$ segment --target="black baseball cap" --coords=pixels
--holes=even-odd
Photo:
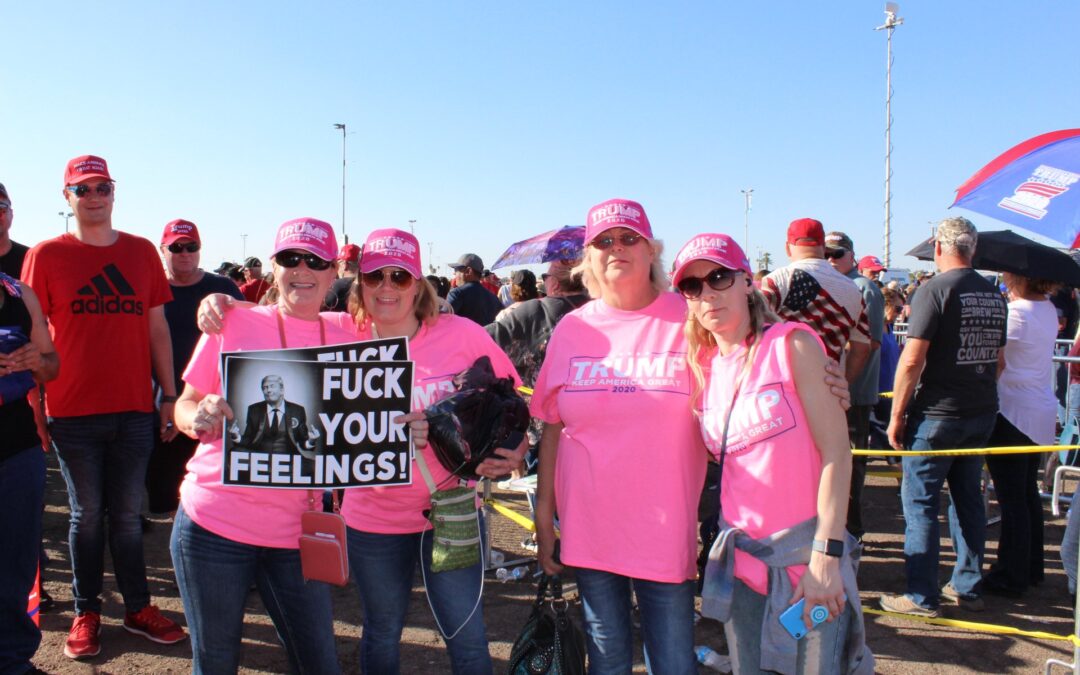
[[[468,253],[461,256],[457,262],[451,265],[452,268],[456,270],[462,268],[471,268],[479,275],[484,272],[484,265],[482,259],[475,254]]]

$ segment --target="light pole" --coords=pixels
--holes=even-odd
[[[348,245],[349,239],[346,230],[345,217],[346,183],[346,124],[342,123],[336,123],[333,125],[335,129],[340,129],[342,133],[342,211],[341,226],[344,243]]]
[[[57,214],[65,219],[65,233],[69,233],[69,219],[74,216],[73,212],[67,212],[61,211]]]
[[[751,188],[740,190],[744,196],[744,251],[749,251],[749,213],[751,209],[752,197],[752,193],[755,191]]]
[[[414,226],[417,221],[415,220],[417,219],[410,219],[408,221],[410,229],[410,233],[414,234],[415,236],[415,230]]]
[[[885,140],[886,151],[885,160],[885,222],[883,263],[887,268],[890,264],[891,242],[891,152],[892,148],[891,137],[892,116],[891,111],[892,88],[891,83],[891,70],[893,61],[892,50],[892,38],[895,27],[903,23],[903,19],[897,16],[899,9],[898,3],[888,1],[885,6],[886,22],[882,25],[875,28],[875,30],[885,30],[887,35],[886,92],[886,117]]]
[[[242,261],[246,261],[247,258],[246,253],[246,240],[248,236],[247,234],[241,234],[242,244]]]
[[[429,267],[432,274],[435,274],[436,270],[433,259],[433,242],[429,241],[428,243],[429,249],[429,254],[428,258],[429,262]]]

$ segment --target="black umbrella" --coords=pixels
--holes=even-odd
[[[1080,287],[1080,265],[1068,254],[1058,249],[1041,244],[1017,234],[1010,230],[979,232],[975,254],[971,265],[977,269],[1012,273],[1028,277],[1063,283],[1067,285]],[[921,260],[933,260],[934,240],[932,236],[906,254]]]

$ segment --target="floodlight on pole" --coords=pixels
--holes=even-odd
[[[886,151],[885,162],[885,188],[884,245],[883,262],[886,267],[890,266],[891,243],[891,153],[892,149],[891,136],[892,117],[891,112],[892,87],[891,82],[891,71],[893,62],[892,47],[892,38],[894,29],[903,23],[903,19],[898,16],[899,6],[896,2],[887,2],[885,6],[886,22],[882,25],[875,28],[875,30],[885,30],[887,35],[886,90],[886,117],[885,140]]]
[[[345,216],[346,194],[346,124],[342,123],[336,123],[333,125],[335,129],[340,129],[342,133],[342,208],[341,227],[343,239],[345,244],[349,244],[349,239],[346,230]]]
[[[749,213],[751,209],[753,188],[740,190],[744,196],[744,251],[750,251],[749,242]]]
[[[65,219],[65,233],[69,233],[69,219],[75,214],[72,212],[67,212],[61,211],[57,214]]]

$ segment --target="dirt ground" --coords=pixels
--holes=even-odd
[[[190,672],[190,650],[187,642],[171,646],[159,646],[122,630],[123,607],[110,572],[106,577],[103,613],[102,654],[83,663],[69,660],[61,652],[73,615],[67,545],[67,505],[63,482],[54,458],[50,457],[44,532],[50,562],[45,571],[45,585],[56,601],[55,610],[42,616],[43,641],[33,663],[48,673],[106,673],[123,675]],[[1041,673],[1048,657],[1071,661],[1070,643],[976,632],[867,615],[868,641],[877,659],[878,673]],[[954,606],[946,608],[946,617],[1066,635],[1072,630],[1073,603],[1060,562],[1059,546],[1065,519],[1052,517],[1047,506],[1047,580],[1018,601],[986,596],[987,611],[977,614],[965,613]],[[875,532],[868,535],[859,580],[863,605],[874,607],[881,592],[903,591],[903,523],[895,478],[869,478],[864,519]],[[496,672],[504,672],[513,640],[526,619],[534,590],[529,582],[498,583],[491,572],[484,590],[484,610]],[[403,673],[447,673],[450,667],[417,578],[402,647]],[[248,599],[241,673],[285,673],[288,662],[255,592]],[[155,603],[170,617],[183,623],[182,606],[174,581],[168,547],[171,519],[153,519],[145,540],[149,581]],[[361,611],[357,591],[351,586],[334,590],[337,647],[343,673],[358,673]],[[528,555],[520,546],[526,532],[505,517],[496,515],[491,522],[495,548],[503,552],[508,560]],[[726,653],[720,624],[705,619],[698,624],[696,642]],[[512,493],[496,492],[496,499],[524,511],[524,500]],[[996,551],[998,526],[988,528],[987,561],[992,561]],[[953,559],[947,538],[942,541],[943,570]],[[645,672],[639,644],[635,672]]]

